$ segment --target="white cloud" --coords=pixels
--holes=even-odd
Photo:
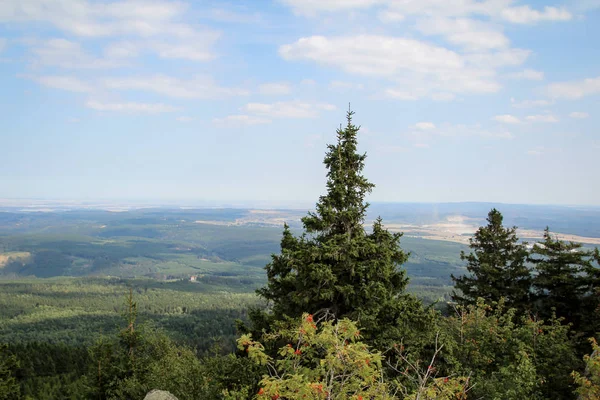
[[[427,90],[424,88],[416,88],[407,90],[401,89],[393,89],[389,88],[384,91],[384,95],[387,97],[399,100],[410,101],[418,100],[419,98],[423,97],[427,94]]]
[[[364,75],[383,76],[392,76],[405,69],[416,71],[431,71],[441,68],[454,70],[464,67],[464,62],[458,54],[444,48],[430,45],[416,40],[383,36],[361,35],[353,37],[334,37],[314,36],[302,38],[292,44],[281,46],[279,50],[282,57],[287,60],[297,60],[308,59],[325,65],[338,66],[348,72]]]
[[[130,113],[146,113],[151,114],[169,112],[177,111],[178,108],[168,105],[160,103],[140,103],[136,102],[118,103],[106,103],[93,100],[86,101],[86,107],[99,111],[121,112]]]
[[[526,117],[526,120],[532,122],[553,123],[559,122],[559,120],[554,116],[550,114],[545,114],[541,115],[531,115]]]
[[[104,48],[104,52],[105,56],[115,59],[123,59],[136,57],[140,54],[141,50],[140,45],[129,41],[112,42]]]
[[[419,130],[430,130],[435,129],[435,124],[431,122],[420,122],[415,124],[415,128]]]
[[[359,83],[348,82],[344,81],[334,80],[329,83],[329,87],[330,89],[339,90],[360,90],[364,89],[364,85]]]
[[[547,92],[550,97],[557,99],[578,99],[586,96],[600,93],[600,76],[595,78],[590,78],[579,81],[563,82],[550,84],[547,88]]]
[[[64,39],[58,39],[56,38],[43,41],[33,41],[31,51],[35,58],[34,65],[37,64],[45,66],[53,66],[68,69],[93,69],[114,68],[123,65],[123,60],[104,57],[97,57],[86,52],[79,43]]]
[[[421,143],[421,139],[434,136],[447,137],[463,138],[472,137],[477,137],[495,139],[512,139],[513,137],[512,133],[504,130],[490,130],[486,129],[479,124],[470,125],[445,123],[440,126],[436,126],[430,127],[424,130],[415,126],[413,130],[409,132],[409,135],[418,140],[417,143]]]
[[[288,102],[278,102],[269,104],[265,103],[250,103],[241,108],[242,110],[248,113],[275,118],[314,118],[318,116],[320,111],[331,111],[337,109],[334,105],[322,103],[308,103],[297,101],[292,101]]]
[[[527,5],[521,6],[511,6],[516,0],[458,0],[452,1],[432,0],[297,0],[280,0],[285,4],[289,5],[295,13],[303,15],[313,16],[324,12],[357,11],[376,7],[380,8],[378,15],[383,22],[398,20],[408,15],[431,17],[457,17],[482,16],[489,17],[493,19],[499,18],[512,23],[526,24],[541,21],[564,21],[572,19],[573,15],[563,8],[547,6],[541,10],[536,10]]]
[[[523,64],[531,53],[530,50],[512,48],[512,49],[501,50],[496,52],[491,52],[469,53],[464,56],[466,60],[475,66],[482,68],[496,68],[506,66],[515,66]]]
[[[378,17],[382,22],[387,23],[391,23],[400,22],[404,20],[405,16],[402,14],[398,12],[387,10],[378,13]]]
[[[266,95],[283,95],[291,93],[291,87],[288,83],[282,82],[280,83],[268,83],[259,85],[259,93]]]
[[[133,53],[139,53],[141,49],[150,50],[165,58],[180,58],[199,61],[205,61],[214,58],[212,51],[213,43],[221,36],[218,32],[186,23],[187,7],[186,3],[161,0],[146,1],[138,0],[125,0],[109,2],[101,2],[82,0],[3,0],[0,4],[0,22],[19,23],[47,23],[69,34],[81,37],[114,37],[119,36],[136,37],[141,39],[133,42],[137,50],[128,52],[130,57]]]
[[[580,119],[584,119],[589,117],[589,114],[585,112],[572,112],[568,115],[572,118]]]
[[[282,2],[290,6],[298,14],[313,16],[319,13],[341,11],[363,10],[377,6],[387,7],[382,12],[386,12],[408,15],[431,15],[454,16],[464,16],[472,14],[487,15],[497,15],[503,8],[512,2],[509,0],[489,0],[485,1],[467,0],[454,1],[424,0],[413,1],[409,0],[404,1],[394,0],[282,0]]]
[[[508,124],[516,124],[520,123],[520,120],[516,117],[512,115],[506,114],[504,115],[498,115],[493,117],[493,120],[503,123]]]
[[[4,0],[0,8],[0,21],[13,22],[44,22],[49,23],[66,32],[79,36],[97,37],[121,35],[136,35],[142,37],[170,35],[174,35],[182,37],[194,35],[195,31],[191,26],[178,21],[184,17],[187,6],[183,3],[160,0],[148,1],[132,0],[116,1],[108,3],[82,0]]]
[[[179,122],[185,123],[193,121],[193,118],[188,116],[180,116],[175,119]]]
[[[221,8],[217,8],[210,11],[210,18],[217,21],[231,23],[260,23],[263,19],[261,14],[254,12],[248,12],[248,10],[238,9],[240,10],[227,9]]]
[[[164,41],[153,41],[155,42],[150,42],[148,47],[156,52],[159,57],[169,59],[183,59],[195,61],[208,61],[216,57],[207,47],[205,43],[193,41],[189,43],[183,43]]]
[[[438,93],[433,93],[431,96],[432,100],[437,101],[450,101],[455,99],[456,97],[454,94],[445,92],[442,92]]]
[[[314,36],[302,38],[292,44],[281,46],[278,53],[286,60],[310,60],[323,65],[336,67],[348,73],[362,75],[387,78],[400,87],[390,87],[385,92],[386,96],[404,99],[413,99],[425,96],[428,92],[466,93],[484,93],[497,92],[501,87],[495,80],[495,68],[507,65],[517,65],[527,58],[529,51],[517,49],[510,49],[497,52],[469,53],[466,57],[448,49],[412,39],[372,35],[330,37]]]
[[[295,13],[300,15],[313,16],[320,12],[327,12],[346,11],[358,9],[366,9],[378,4],[384,3],[384,0],[281,0],[281,2],[290,6]]]
[[[316,81],[312,79],[302,79],[300,83],[301,85],[312,86],[316,85]]]
[[[516,108],[526,108],[543,107],[552,105],[552,102],[547,100],[526,100],[518,102],[513,98],[511,98],[511,105]]]
[[[418,148],[429,148],[430,146],[429,144],[425,143],[415,143],[414,146]]]
[[[92,87],[79,79],[74,77],[68,76],[40,76],[34,77],[32,79],[44,86],[63,90],[67,91],[83,93],[92,91]]]
[[[217,118],[213,119],[213,123],[220,126],[228,126],[251,125],[255,125],[268,124],[272,122],[269,118],[258,117],[249,115],[231,115],[223,118]]]
[[[525,24],[534,23],[540,21],[567,21],[572,19],[572,14],[566,10],[561,8],[551,7],[546,6],[543,11],[533,10],[528,4],[523,6],[505,8],[501,13],[502,18],[512,23]]]
[[[199,99],[222,98],[232,96],[245,96],[249,94],[248,90],[237,88],[230,88],[220,87],[212,78],[204,76],[197,76],[190,80],[184,80],[177,78],[164,75],[155,75],[146,77],[108,78],[103,81],[104,86],[109,89],[120,90],[136,90],[152,92],[175,98]]]
[[[71,117],[69,118],[67,118],[67,122],[70,123],[76,123],[80,122],[80,119],[79,118]]]
[[[516,79],[533,80],[539,81],[544,79],[544,74],[542,71],[538,71],[531,69],[526,69],[524,70],[519,72],[508,74],[508,77],[512,79]]]
[[[555,154],[560,152],[561,150],[560,148],[554,147],[537,146],[527,151],[526,150],[526,154],[532,156],[536,156],[536,157],[547,154]]]
[[[209,61],[216,58],[211,49],[212,43],[216,40],[216,36],[211,37],[210,35],[198,39],[190,40],[179,40],[149,39],[138,41],[120,41],[111,43],[104,49],[104,53],[108,56],[114,59],[123,59],[136,57],[143,53],[147,53],[156,54],[158,57],[168,59],[181,59],[200,62]]]
[[[498,27],[492,24],[467,18],[458,18],[454,19],[442,17],[429,17],[418,20],[416,26],[418,30],[427,35],[443,35],[449,43],[463,46],[471,50],[483,50],[509,47],[509,39],[502,33]]]

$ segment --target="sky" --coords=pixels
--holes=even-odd
[[[116,199],[197,202],[261,202],[276,205],[314,203],[325,190],[324,153],[351,104],[359,131],[359,148],[367,154],[365,174],[376,186],[368,200],[384,202],[442,202],[475,201],[536,204],[600,205],[600,43],[600,0],[535,1],[501,0],[327,0],[181,1],[1,0],[0,11],[0,198],[73,199],[85,200]]]

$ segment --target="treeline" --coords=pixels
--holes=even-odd
[[[401,235],[387,231],[379,218],[368,231],[363,226],[368,205],[364,198],[374,187],[362,174],[366,156],[357,152],[357,128],[352,122],[353,112],[349,112],[347,125],[337,131],[337,143],[328,147],[324,162],[327,169],[327,193],[318,200],[315,210],[302,219],[304,234],[296,236],[285,226],[279,251],[266,267],[267,285],[257,291],[269,306],[251,309],[248,323],[238,323],[237,351],[222,356],[217,347],[212,355],[199,356],[192,348],[178,345],[159,331],[142,327],[137,320],[139,308],[133,290],[128,297],[124,323],[119,333],[88,348],[87,365],[55,398],[140,399],[151,389],[169,390],[180,399],[337,399],[344,400],[391,399],[429,400],[472,399],[598,399],[600,395],[600,351],[596,344],[600,319],[600,293],[599,252],[557,239],[546,230],[543,241],[531,246],[518,240],[515,228],[503,227],[501,213],[494,209],[488,214],[488,224],[480,228],[471,240],[470,252],[461,254],[469,275],[454,277],[455,291],[444,312],[425,304],[407,291],[408,279],[403,266],[410,256],[400,247]],[[18,381],[19,353],[5,355],[0,366],[1,383],[6,398],[37,397]]]

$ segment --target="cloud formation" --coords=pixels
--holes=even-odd
[[[502,115],[498,115],[493,117],[493,120],[503,123],[508,124],[517,124],[521,122],[518,118],[512,115],[506,114]]]
[[[347,73],[362,76],[386,78],[390,83],[390,87],[385,92],[387,96],[403,99],[411,99],[420,98],[434,92],[457,93],[492,93],[498,91],[501,87],[495,78],[497,68],[509,65],[521,65],[525,60],[530,52],[519,49],[506,49],[496,52],[478,52],[462,55],[449,49],[417,40],[391,36],[371,35],[360,35],[356,36],[337,36],[333,37],[317,36],[302,37],[293,43],[281,46],[278,53],[287,61],[311,61],[321,65],[335,67]]]
[[[108,112],[140,113],[144,113],[153,114],[158,113],[173,112],[178,110],[178,108],[162,103],[142,103],[136,102],[116,103],[112,103],[101,102],[93,100],[86,101],[86,107],[99,111]]]
[[[242,110],[248,113],[263,116],[267,116],[271,118],[314,118],[318,116],[320,111],[332,111],[336,109],[335,105],[324,103],[309,103],[298,101],[292,101],[288,102],[262,103],[249,103],[242,107]]]
[[[591,78],[575,81],[553,83],[547,86],[547,92],[550,97],[557,99],[575,100],[589,95],[600,94],[600,76],[595,78]]]

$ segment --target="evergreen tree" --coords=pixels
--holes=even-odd
[[[488,213],[487,226],[479,228],[470,240],[471,254],[461,253],[461,259],[467,261],[467,269],[470,275],[458,277],[452,276],[455,286],[460,292],[455,291],[452,296],[453,300],[463,305],[469,305],[476,304],[478,298],[482,298],[488,303],[497,302],[504,297],[507,308],[514,308],[521,312],[529,307],[531,280],[530,272],[526,264],[528,253],[525,243],[520,243],[516,233],[516,227],[506,228],[502,225],[503,217],[499,210],[493,209]]]
[[[15,355],[11,354],[8,350],[8,346],[4,344],[0,344],[0,399],[5,400],[16,399],[20,398],[20,387],[15,377],[15,373],[19,367],[18,361]]]
[[[258,290],[258,294],[272,303],[272,315],[255,313],[253,317],[255,329],[269,326],[273,320],[300,317],[303,312],[312,312],[316,317],[323,314],[332,315],[336,318],[351,318],[360,322],[361,329],[366,338],[400,337],[397,331],[404,329],[411,315],[420,309],[420,303],[404,292],[408,281],[405,271],[399,268],[409,257],[398,245],[402,234],[386,231],[379,217],[374,223],[371,232],[367,232],[363,226],[368,205],[364,198],[375,187],[362,174],[366,155],[357,152],[357,136],[360,129],[352,123],[353,111],[348,111],[347,116],[347,126],[337,130],[337,144],[329,145],[324,161],[327,171],[327,193],[319,198],[315,212],[310,212],[302,220],[305,232],[299,237],[294,236],[286,224],[284,228],[280,254],[272,255],[272,262],[266,266],[268,281],[267,286]]]
[[[595,252],[584,250],[582,244],[562,241],[552,236],[548,228],[545,229],[543,242],[534,245],[530,258],[535,267],[536,274],[533,283],[534,290],[536,295],[536,308],[542,316],[547,317],[555,313],[559,317],[564,317],[566,321],[572,323],[575,331],[591,336],[595,334],[599,327],[598,298],[599,269],[595,268],[593,262],[598,253],[597,248]]]

